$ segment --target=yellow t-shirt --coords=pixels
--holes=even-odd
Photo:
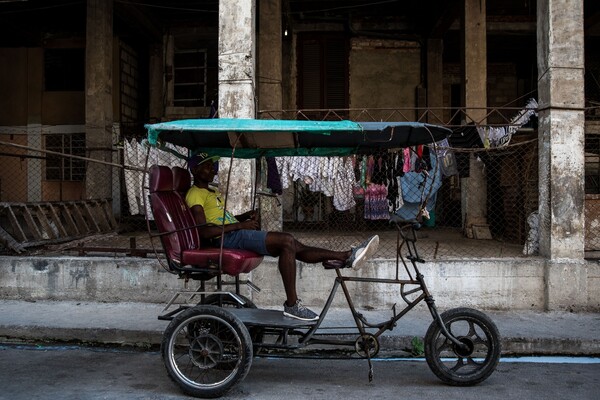
[[[236,218],[228,211],[224,213],[223,203],[219,192],[197,187],[198,186],[192,186],[187,192],[185,200],[189,208],[191,208],[196,205],[202,206],[205,214],[206,222],[210,224],[221,225],[223,224],[224,216],[225,214],[225,220],[224,224],[230,224],[238,222]]]

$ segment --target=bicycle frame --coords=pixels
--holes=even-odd
[[[322,334],[319,330],[326,318],[339,288],[341,288],[345,299],[354,319],[360,337],[370,336],[377,339],[385,332],[393,329],[401,318],[421,302],[425,301],[434,320],[448,339],[458,346],[465,346],[448,332],[438,311],[433,298],[427,287],[424,277],[418,268],[417,262],[426,262],[419,256],[416,244],[418,223],[413,222],[402,224],[397,224],[397,253],[394,279],[344,276],[341,269],[335,269],[336,275],[330,293],[320,314],[320,319],[304,333],[294,330],[300,337],[296,346],[288,344],[287,337],[290,332],[285,332],[280,345],[258,344],[267,348],[296,348],[318,344],[349,346],[355,345],[356,340],[330,339],[325,339],[324,336],[338,335],[338,333]],[[357,310],[348,287],[348,282],[396,285],[400,285],[400,295],[406,306],[398,312],[394,303],[392,317],[387,320],[375,323],[370,322]],[[401,269],[401,263],[409,279],[400,279]],[[421,292],[416,298],[410,300],[408,296]],[[402,253],[405,244],[408,252],[405,258]],[[367,329],[376,329],[374,333],[367,332]],[[416,286],[408,291],[407,286]],[[331,326],[331,331],[337,328]],[[409,235],[404,232],[409,230]]]

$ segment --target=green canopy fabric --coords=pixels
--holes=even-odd
[[[219,156],[233,156],[240,158],[254,158],[262,156],[306,155],[325,156],[339,156],[357,153],[365,153],[380,149],[399,148],[435,142],[444,139],[452,132],[448,128],[416,122],[355,122],[346,120],[340,121],[272,120],[241,119],[190,119],[146,125],[150,145],[157,145],[162,142],[166,142],[185,147],[194,153],[200,151]]]

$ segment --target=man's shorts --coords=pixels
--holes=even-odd
[[[225,234],[223,246],[225,248],[250,250],[262,255],[270,255],[266,248],[266,237],[267,233],[266,231],[252,230],[237,230]]]

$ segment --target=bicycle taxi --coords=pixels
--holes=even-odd
[[[500,337],[494,322],[483,313],[469,308],[455,308],[440,314],[418,266],[423,260],[419,255],[416,244],[420,219],[426,208],[428,193],[423,190],[421,206],[414,219],[404,220],[393,214],[389,221],[397,229],[395,275],[388,279],[350,276],[345,273],[343,262],[324,262],[323,267],[332,271],[332,287],[318,320],[308,322],[285,317],[281,310],[261,309],[241,293],[242,284],[258,291],[253,282],[239,278],[259,266],[263,257],[249,251],[201,246],[197,227],[183,197],[191,184],[190,173],[184,168],[154,165],[149,168],[149,197],[158,233],[151,233],[151,237],[160,238],[165,256],[166,270],[186,280],[200,283],[198,289],[175,294],[159,318],[170,322],[164,333],[161,348],[162,357],[169,376],[186,394],[207,398],[220,397],[245,378],[251,366],[253,357],[269,351],[291,352],[314,345],[326,345],[353,350],[360,357],[368,360],[370,381],[373,377],[371,359],[379,353],[381,335],[397,326],[399,320],[419,303],[425,302],[433,319],[425,335],[424,344],[425,358],[431,370],[446,384],[458,386],[475,385],[487,379],[495,369],[500,359]],[[189,149],[188,156],[200,151],[217,156],[235,158],[252,158],[286,156],[342,156],[435,143],[447,137],[452,132],[439,126],[413,122],[370,122],[228,119],[206,119],[177,121],[147,125],[149,144],[155,146],[168,143]],[[383,321],[371,322],[356,308],[348,285],[352,282],[394,286],[402,309],[392,308],[389,318]],[[350,339],[346,328],[341,335],[329,329],[324,333],[322,326],[340,287],[357,328]],[[175,302],[185,296],[185,305]]]

